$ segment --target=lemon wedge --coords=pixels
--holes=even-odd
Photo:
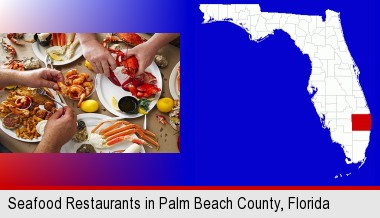
[[[119,111],[120,110],[118,106],[118,102],[114,96],[112,96],[111,101],[111,105],[114,109]]]
[[[145,110],[140,107],[138,109],[138,113],[143,114],[148,114]]]
[[[49,54],[52,59],[58,61],[62,61],[62,58],[59,56],[53,53],[51,53]]]
[[[91,71],[93,71],[93,69],[89,61],[87,59],[85,62],[85,66]]]
[[[6,86],[5,89],[11,90],[16,88],[18,86],[16,85],[9,85],[11,86]]]

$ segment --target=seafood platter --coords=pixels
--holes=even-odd
[[[115,42],[124,43],[128,46],[136,46],[146,41],[147,40],[134,33],[119,33],[119,34],[108,36],[103,40],[103,46],[109,49],[109,50],[115,57],[117,66],[116,70],[111,72],[108,78],[103,75],[99,74],[96,77],[96,90],[100,101],[108,111],[117,116],[127,118],[137,118],[147,113],[153,108],[160,97],[162,89],[162,79],[160,70],[155,62],[148,66],[142,74],[137,75],[139,67],[137,58],[134,56],[127,57],[128,53],[128,47],[122,50],[119,44],[108,45]],[[131,110],[124,110],[129,108]]]
[[[49,55],[53,61],[53,65],[64,65],[72,62],[76,60],[81,57],[83,53],[80,45],[79,38],[75,33],[36,33],[34,36],[35,41],[32,45],[33,51],[39,60],[44,61],[47,55]]]
[[[150,131],[144,129],[137,125],[124,120],[116,120],[110,117],[100,114],[87,113],[87,114],[78,114],[78,123],[77,132],[72,139],[72,140],[63,145],[61,151],[63,153],[145,153],[145,146],[154,147],[157,151],[160,147],[157,141],[157,136]]]
[[[12,137],[21,141],[30,142],[39,142],[43,133],[45,124],[50,117],[60,106],[58,105],[48,98],[37,93],[37,89],[20,86],[11,86],[0,91],[0,112],[1,124],[0,128],[7,134]],[[54,90],[52,90],[45,88],[46,93],[51,97],[58,101],[60,101]]]
[[[85,64],[88,69],[81,67],[77,69],[72,67],[63,69],[64,81],[57,83],[59,90],[44,89],[47,94],[58,102],[62,102],[62,96],[78,102],[74,105],[87,113],[77,114],[77,132],[70,141],[61,147],[61,153],[144,153],[147,147],[159,150],[160,146],[155,132],[146,129],[124,118],[136,118],[148,114],[156,105],[161,96],[163,88],[163,79],[159,68],[167,67],[168,63],[164,56],[156,55],[154,62],[139,74],[139,64],[136,56],[128,56],[128,49],[148,40],[135,33],[117,33],[106,36],[101,44],[110,51],[116,61],[117,68],[110,72],[110,76],[92,73],[90,68]],[[40,142],[47,122],[50,117],[60,106],[41,94],[34,88],[19,86],[9,86],[0,91],[0,127],[6,134],[18,140],[26,142]],[[74,33],[35,33],[32,40],[28,40],[22,33],[10,33],[0,41],[3,50],[8,54],[7,61],[0,67],[20,71],[38,69],[48,56],[53,60],[53,65],[63,65],[74,62],[82,56],[82,49],[79,44],[78,36]],[[169,82],[169,89],[174,101],[174,105],[168,113],[169,123],[161,113],[153,115],[162,126],[168,123],[179,132],[180,120],[179,112],[180,108],[180,63],[178,62],[171,72]],[[90,98],[96,90],[99,100],[107,111],[117,117],[111,117],[91,111],[85,111],[81,106],[86,99]],[[19,56],[13,46],[24,46],[27,42],[32,43],[32,51],[38,59],[32,57],[18,60]]]

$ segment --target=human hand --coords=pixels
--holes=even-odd
[[[82,43],[83,54],[85,58],[89,61],[95,73],[102,73],[106,76],[108,77],[110,73],[110,67],[112,69],[111,70],[115,70],[117,66],[116,67],[116,62],[114,58],[107,49],[102,46],[97,40],[93,39],[92,40],[88,40]]]
[[[66,108],[61,108],[50,117],[45,127],[44,134],[41,141],[34,152],[39,153],[50,153],[59,152],[62,145],[69,141],[73,137],[76,132],[77,126],[77,119],[75,114],[73,110],[68,107],[64,107]]]
[[[152,63],[155,56],[158,50],[152,46],[148,46],[151,45],[147,42],[140,44],[133,48],[129,50],[128,51],[128,57],[133,56],[135,56],[137,59],[139,64],[139,68],[137,74],[137,75],[145,72],[145,69]]]
[[[35,88],[44,87],[51,88],[57,90],[58,88],[57,82],[63,82],[64,78],[61,72],[53,69],[45,68],[41,68],[36,70],[19,72],[19,83],[22,85]]]

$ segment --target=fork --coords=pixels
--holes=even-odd
[[[51,69],[54,69],[50,55],[47,54],[45,60],[45,61],[46,68],[49,68],[49,65]]]
[[[143,129],[146,130],[147,128],[147,117],[145,113],[144,118],[144,122]]]
[[[40,93],[38,94],[44,95],[48,97],[53,100],[59,104],[63,107],[64,107],[63,105],[67,106],[67,105],[63,97],[59,93],[58,95],[60,98],[63,103],[64,101],[64,104],[61,103],[56,101],[57,100],[53,99],[48,95],[47,95],[45,90],[43,89],[38,91],[42,93]],[[44,61],[46,68],[49,68],[49,65],[51,69],[54,69],[54,66],[53,66],[51,58],[49,54],[47,54],[45,58],[45,61]]]
[[[38,94],[45,96],[57,103],[63,108],[66,106],[67,106],[67,105],[60,102],[49,96],[44,89],[45,88],[37,88],[36,90]]]

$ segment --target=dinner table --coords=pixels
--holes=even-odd
[[[149,111],[146,118],[147,127],[146,129],[156,134],[160,147],[158,151],[152,146],[144,146],[146,153],[179,153],[179,148],[178,144],[179,136],[179,131],[175,129],[169,124],[163,124],[157,119],[157,115],[163,115],[168,122],[169,120],[168,113],[161,113],[155,105],[154,108]],[[158,51],[158,54],[166,56],[168,62],[168,66],[159,69],[162,77],[162,90],[160,98],[167,97],[172,98],[169,88],[169,79],[172,72],[177,63],[180,61],[180,48],[172,44],[168,44]],[[33,152],[38,144],[38,142],[24,142],[11,137],[3,131],[0,131],[0,143],[12,152],[17,153],[29,153]],[[85,67],[85,59],[83,55],[78,59],[65,65],[59,66],[54,66],[54,68],[62,72],[66,72],[71,69],[75,69],[79,72],[89,73],[95,78],[96,74]],[[24,58],[37,57],[32,48],[32,42],[26,42],[25,45],[20,45],[10,44],[16,49],[17,53],[15,59],[21,60]],[[102,114],[111,117],[116,117],[106,109],[99,99],[97,91],[96,91],[87,99],[93,99],[99,103],[99,108],[95,113]],[[77,106],[78,101],[72,100],[64,96],[63,97],[64,102],[78,114],[86,113],[79,108]],[[144,115],[137,118],[125,118],[125,120],[143,127],[144,121]],[[7,54],[2,47],[0,50],[0,66],[7,61]],[[99,43],[102,43],[103,39],[110,33],[96,33]],[[139,33],[139,35],[148,39],[153,35],[151,34]],[[33,34],[29,33],[24,36],[25,39],[32,38]],[[6,37],[6,33],[0,33],[0,39],[1,39]],[[40,60],[42,67],[45,67],[44,62]],[[124,47],[124,43],[119,43]]]

